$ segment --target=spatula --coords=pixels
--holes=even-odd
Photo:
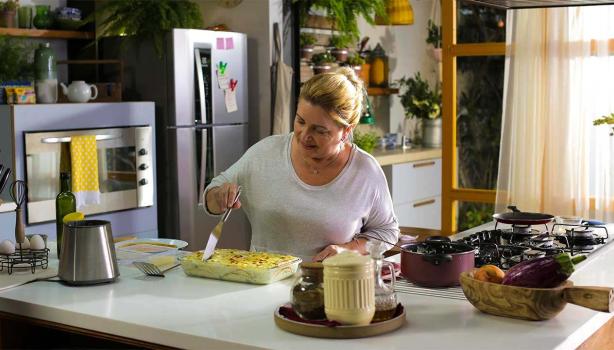
[[[224,223],[227,219],[229,215],[233,208],[228,208],[223,215],[218,223],[211,232],[206,246],[204,252],[202,260],[204,261],[208,260],[212,256],[216,246],[221,236],[222,231]],[[232,204],[234,205],[237,201],[240,195],[241,191],[241,187],[239,186],[236,194]]]

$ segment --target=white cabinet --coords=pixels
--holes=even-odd
[[[441,229],[441,158],[430,159],[393,165],[383,167],[392,196],[395,212],[399,221],[399,226],[406,226],[433,229]]]

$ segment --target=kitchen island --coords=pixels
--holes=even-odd
[[[407,322],[403,327],[391,333],[371,338],[340,340],[331,340],[305,337],[288,333],[276,327],[273,318],[273,312],[280,305],[288,301],[292,279],[263,286],[187,277],[180,268],[168,272],[165,278],[145,277],[134,267],[121,267],[121,276],[116,283],[84,287],[69,287],[56,282],[36,282],[0,292],[0,311],[7,325],[13,315],[22,322],[29,320],[74,332],[144,347],[170,347],[200,349],[276,348],[281,349],[333,349],[342,346],[354,349],[411,349],[575,349],[603,326],[611,327],[611,314],[601,313],[569,304],[557,317],[549,321],[535,322],[511,319],[482,314],[466,301],[421,295],[397,293],[398,298],[406,308]],[[576,285],[614,286],[614,275],[610,269],[614,264],[614,242],[601,248],[580,264],[572,279]],[[612,331],[602,331],[607,335],[612,336]]]

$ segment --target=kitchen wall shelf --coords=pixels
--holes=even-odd
[[[367,92],[369,96],[384,96],[389,95],[396,94],[400,91],[399,90],[398,88],[389,88],[371,87],[367,87]]]
[[[33,29],[11,28],[0,28],[0,35],[16,36],[21,37],[37,38],[58,39],[94,39],[96,35],[92,32],[77,31],[57,30],[45,30]]]

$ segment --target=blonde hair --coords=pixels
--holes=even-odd
[[[346,127],[358,124],[362,112],[363,100],[363,83],[356,75],[352,69],[347,67],[342,67],[331,73],[324,73],[316,75],[303,84],[299,97],[310,104],[318,106],[324,109],[332,119],[342,126]]]

